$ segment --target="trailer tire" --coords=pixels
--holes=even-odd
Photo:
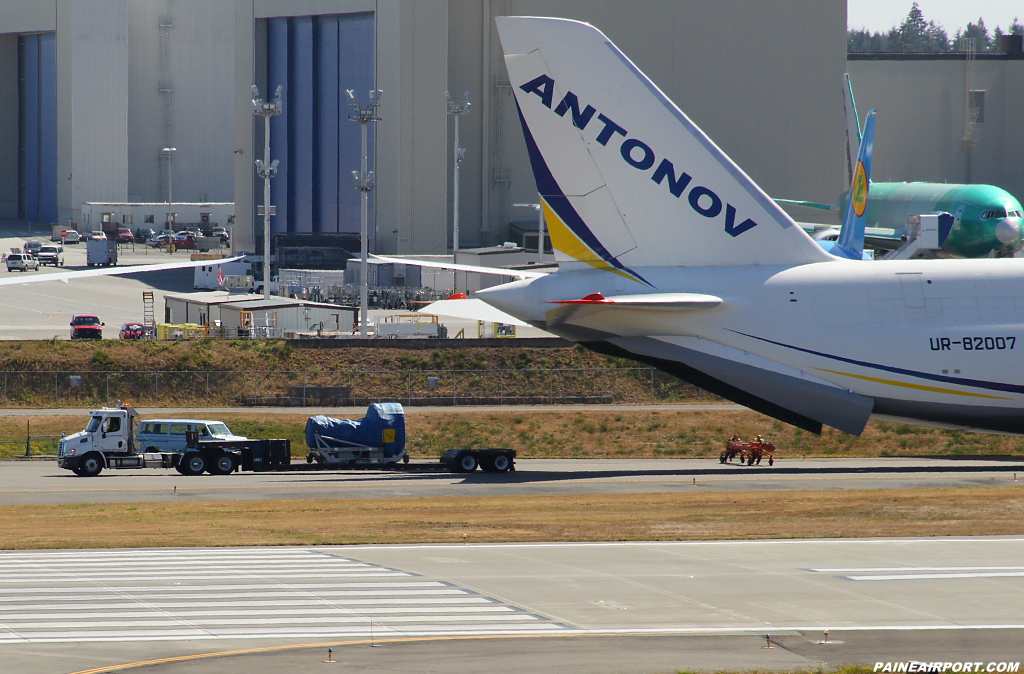
[[[96,452],[90,452],[83,457],[78,470],[82,471],[78,474],[84,477],[94,477],[99,475],[103,471],[104,463],[102,456]]]
[[[214,456],[212,463],[208,468],[210,473],[216,475],[229,475],[234,471],[236,464],[235,458],[230,453],[221,453]]]
[[[465,453],[458,457],[458,466],[461,472],[473,472],[478,467],[478,462],[475,456],[470,453]]]
[[[507,454],[497,454],[490,463],[492,465],[495,472],[507,472],[511,466],[511,461]]]
[[[182,460],[178,461],[180,466],[184,461],[184,475],[194,476],[202,474],[208,467],[207,457],[200,453],[196,452],[192,452],[183,456]]]

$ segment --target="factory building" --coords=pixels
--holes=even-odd
[[[1024,108],[1024,54],[1020,36],[1003,36],[1003,53],[883,54],[850,54],[847,62],[860,115],[877,107],[872,176],[875,181],[910,181],[989,184],[1001,187],[1019,199],[1024,198],[1024,129],[1019,112]]]
[[[501,15],[546,15],[582,20],[599,27],[746,172],[771,196],[831,203],[845,188],[844,122],[838,82],[849,69],[861,112],[879,107],[874,178],[881,180],[977,181],[994,184],[1024,198],[1024,130],[1013,113],[1024,103],[1024,61],[1019,54],[849,56],[845,52],[845,1],[653,0],[430,0],[37,0],[0,4],[0,91],[0,178],[0,218],[82,223],[84,203],[230,203],[236,218],[231,241],[235,251],[260,251],[262,184],[252,166],[263,150],[263,120],[251,114],[252,85],[267,99],[281,86],[284,113],[271,119],[271,158],[280,161],[271,196],[274,246],[289,266],[335,266],[358,247],[360,209],[351,174],[360,164],[360,125],[349,121],[348,89],[366,106],[370,89],[383,90],[378,122],[369,127],[369,165],[377,181],[369,200],[370,250],[383,254],[450,255],[453,208],[453,124],[444,93],[459,101],[468,90],[471,107],[461,118],[460,249],[536,240],[536,191],[493,19]],[[804,221],[833,216],[797,209],[791,213]]]
[[[233,201],[233,104],[230,93],[234,74],[234,7],[231,0],[33,0],[0,3],[0,112],[0,218],[56,223],[81,222],[83,203],[167,202],[169,189],[174,201],[200,203]]]

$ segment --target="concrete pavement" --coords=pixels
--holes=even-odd
[[[1024,537],[561,544],[516,544],[72,551],[0,552],[0,657],[11,671],[28,674],[110,671],[115,664],[264,648],[254,653],[150,665],[145,671],[205,673],[308,671],[320,666],[329,643],[348,671],[647,672],[686,668],[777,669],[897,660],[982,661],[1019,660],[1024,621],[1018,608],[1024,592]],[[384,647],[368,648],[370,619]],[[764,634],[771,634],[775,648],[765,649]],[[820,644],[827,628],[830,644]]]
[[[773,467],[751,467],[719,463],[717,459],[543,459],[517,460],[517,471],[503,474],[480,473],[415,473],[368,471],[346,471],[279,473],[236,473],[226,476],[183,476],[172,470],[109,470],[94,478],[81,478],[57,466],[55,461],[0,461],[0,505],[29,504],[199,500],[204,501],[315,498],[383,498],[461,496],[676,492],[789,490],[798,489],[902,489],[926,487],[1024,485],[1024,462],[956,459],[778,459]],[[1021,482],[1013,482],[1018,471]]]

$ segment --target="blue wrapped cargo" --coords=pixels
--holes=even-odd
[[[399,457],[404,453],[405,435],[404,408],[398,403],[376,403],[370,405],[364,418],[356,420],[342,420],[321,415],[310,417],[305,425],[305,437],[307,445],[311,450],[338,449],[377,448],[382,449],[384,458]]]

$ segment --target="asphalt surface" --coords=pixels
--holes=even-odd
[[[111,671],[116,665],[149,661],[146,672],[252,674],[323,668],[329,644],[345,671],[504,672],[649,672],[682,669],[782,669],[891,661],[1019,662],[1024,624],[1019,608],[1024,589],[1024,537],[559,544],[505,544],[4,552],[0,554],[0,654],[6,671],[28,674]]]
[[[105,339],[117,339],[121,325],[126,322],[141,322],[143,314],[142,290],[153,290],[158,319],[163,317],[164,295],[194,291],[194,271],[190,268],[121,276],[99,277],[72,281],[66,284],[58,281],[5,286],[0,297],[0,339],[31,339],[68,338],[70,317],[77,313],[97,314],[105,324],[103,334]],[[124,266],[190,260],[192,250],[169,254],[137,244],[133,247],[121,247],[118,264]],[[31,239],[49,245],[49,231],[43,235],[27,236],[25,232],[0,231],[0,251],[9,252],[12,247],[19,247]],[[64,246],[65,265],[63,271],[87,269],[85,241],[79,244]],[[54,267],[45,267],[36,272],[8,272],[3,265],[0,274],[23,274],[43,276],[62,270]]]
[[[82,478],[58,467],[55,461],[0,461],[0,505],[194,500],[205,501],[318,498],[383,498],[464,496],[727,491],[813,490],[826,489],[902,489],[931,487],[1024,485],[1024,463],[1011,460],[891,459],[780,459],[772,466],[721,465],[717,459],[544,459],[516,460],[517,471],[502,474],[474,473],[351,471],[276,473],[236,473],[226,476],[208,475],[185,477],[170,469],[108,470],[94,478]]]

